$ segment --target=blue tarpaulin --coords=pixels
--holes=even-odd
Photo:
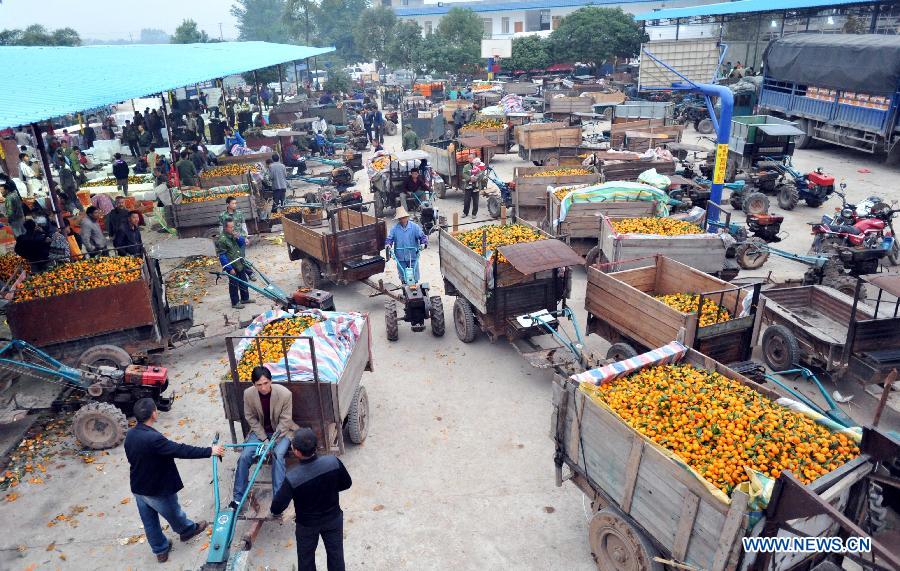
[[[316,56],[333,51],[331,47],[321,48],[260,42],[221,42],[215,43],[64,47],[0,47],[0,66],[8,79],[0,93],[0,128],[13,127],[140,97],[252,70]]]

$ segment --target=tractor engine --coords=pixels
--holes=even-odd
[[[826,175],[819,170],[807,174],[807,183],[809,192],[818,196],[824,199],[828,197],[834,192],[835,182],[835,177],[830,175]]]
[[[424,331],[425,327],[424,323],[427,316],[426,299],[426,292],[418,284],[403,285],[406,302],[404,320],[410,323],[412,330],[417,332]]]
[[[130,365],[123,371],[114,367],[102,366],[85,372],[85,381],[92,381],[87,390],[88,394],[99,401],[111,403],[122,410],[127,416],[131,414],[134,403],[143,398],[152,398],[161,412],[170,410],[173,399],[162,397],[162,393],[168,388],[168,381],[167,368],[155,366]]]

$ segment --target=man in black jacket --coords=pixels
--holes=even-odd
[[[301,428],[296,431],[292,441],[293,453],[301,462],[286,473],[286,479],[275,495],[271,508],[272,514],[277,517],[285,510],[293,498],[296,517],[296,536],[299,571],[315,571],[315,552],[321,535],[327,554],[327,567],[329,571],[345,571],[343,548],[343,513],[340,507],[339,492],[349,489],[352,484],[351,477],[340,460],[333,455],[317,456],[317,437],[310,428]]]
[[[178,501],[177,492],[184,488],[174,458],[188,459],[209,458],[214,454],[221,458],[224,454],[224,447],[220,445],[209,447],[196,447],[170,441],[152,427],[159,415],[153,399],[143,397],[134,404],[134,414],[138,424],[127,432],[124,444],[125,452],[130,465],[130,488],[135,497],[137,506],[150,547],[160,563],[166,562],[172,545],[161,529],[159,515],[168,521],[173,531],[177,532],[183,543],[204,531],[208,525],[207,521],[193,522],[184,513]]]
[[[143,247],[140,226],[140,212],[133,210],[129,214],[127,219],[116,232],[114,238],[114,245],[119,255],[141,256],[143,253]]]

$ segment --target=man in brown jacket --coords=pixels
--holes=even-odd
[[[278,432],[280,437],[272,449],[272,472],[273,498],[284,481],[286,472],[285,459],[294,431],[298,428],[292,419],[292,394],[286,387],[272,384],[271,373],[265,366],[258,366],[253,369],[251,376],[253,386],[246,389],[243,394],[244,414],[251,429],[244,443],[258,443],[266,440]],[[235,510],[248,485],[250,467],[253,463],[255,447],[244,447],[237,464],[231,508]]]

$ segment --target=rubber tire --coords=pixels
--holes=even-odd
[[[743,210],[743,202],[741,193],[735,193],[733,190],[729,198],[729,203],[732,208],[736,210]]]
[[[598,569],[605,571],[629,568],[644,571],[662,571],[666,568],[655,560],[660,554],[646,537],[629,522],[629,518],[613,507],[607,507],[595,513],[589,524],[589,544]],[[612,554],[603,546],[613,544],[615,555]],[[619,558],[624,557],[624,561]]]
[[[599,260],[601,253],[601,249],[599,245],[590,249],[585,256],[585,268],[595,265]]]
[[[322,280],[320,267],[317,261],[306,257],[301,260],[301,280],[304,286],[311,289],[319,289]]]
[[[607,359],[613,359],[616,361],[620,361],[634,357],[638,355],[637,351],[633,346],[628,343],[623,342],[619,342],[611,345],[607,352]]]
[[[387,301],[385,304],[385,316],[386,336],[389,341],[397,341],[399,338],[399,332],[397,310],[396,305],[394,301]]]
[[[430,319],[431,325],[431,330],[434,337],[442,337],[445,333],[445,316],[441,296],[430,296],[431,310],[431,315]]]
[[[770,201],[768,196],[760,192],[752,192],[745,195],[741,205],[741,210],[746,214],[767,214],[770,206]]]
[[[487,207],[489,214],[495,219],[499,219],[501,212],[501,208],[500,201],[499,197],[493,195],[488,198],[487,203]]]
[[[99,450],[116,447],[124,440],[128,427],[127,419],[124,413],[112,404],[95,401],[92,401],[80,408],[73,417],[72,430],[75,437],[84,447]],[[91,429],[97,422],[101,423],[100,434],[91,435]]]
[[[536,166],[544,166],[544,161],[532,161],[533,165]]]
[[[701,120],[697,124],[696,131],[701,134],[708,134],[713,133],[714,129],[713,124],[710,118],[706,118]]]
[[[900,241],[900,237],[894,235],[894,239],[891,250],[888,254],[887,257],[891,264],[896,266],[896,265],[900,264]]]
[[[812,146],[813,138],[808,133],[808,121],[804,119],[796,119],[796,127],[805,133],[805,134],[796,136],[794,140],[796,149],[806,149]]]
[[[820,207],[824,202],[825,201],[817,198],[808,198],[804,200],[808,207],[816,208]]]
[[[373,192],[373,199],[374,213],[377,218],[382,218],[384,215],[384,203],[383,198],[381,192],[377,190]]]
[[[304,194],[304,202],[308,204],[313,204],[318,203],[318,197],[316,193],[312,192],[307,192],[309,193]]]
[[[349,436],[351,442],[358,445],[363,443],[367,436],[369,424],[369,407],[366,389],[364,386],[359,386],[355,391],[347,419],[347,424]]]
[[[122,371],[128,366],[134,363],[130,354],[120,347],[110,344],[101,344],[90,348],[84,351],[78,358],[77,362],[79,366],[90,366],[94,367],[103,365],[114,366]]]
[[[474,341],[477,333],[473,309],[470,303],[465,299],[461,297],[457,297],[453,309],[454,322],[457,336],[463,343],[470,343]]]
[[[793,333],[786,327],[782,325],[770,325],[764,332],[761,341],[764,361],[769,368],[776,372],[790,369],[799,364],[801,354],[798,342]],[[779,353],[771,354],[777,350],[774,346],[770,352],[769,343],[780,343],[780,349],[784,353],[783,357],[779,357]]]
[[[446,197],[447,189],[447,184],[442,181],[438,185],[438,183],[435,184],[436,188],[436,194],[439,199],[442,199]]]
[[[751,270],[760,268],[769,259],[769,252],[756,250],[760,245],[764,245],[767,243],[760,238],[754,237],[738,245],[735,249],[735,258],[738,264],[742,269]]]
[[[220,234],[220,230],[218,226],[207,229],[203,234],[203,237],[215,241]]]
[[[857,278],[848,275],[825,276],[822,281],[822,285],[828,287],[832,288],[853,298],[856,292]],[[867,290],[864,284],[860,289],[859,301],[864,303],[867,298]]]
[[[778,206],[786,210],[793,210],[797,205],[799,201],[799,193],[795,186],[791,184],[781,184],[776,187],[777,198]]]

